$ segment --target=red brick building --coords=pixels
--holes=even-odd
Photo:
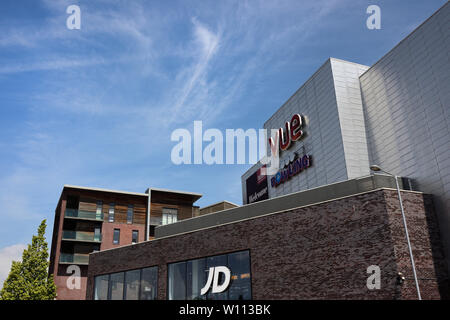
[[[66,185],[63,189],[55,213],[50,260],[49,274],[53,274],[57,290],[57,299],[69,300],[74,299],[85,299],[86,293],[86,283],[89,261],[89,253],[138,243],[154,238],[154,230],[156,226],[173,222],[193,217],[198,207],[193,206],[194,202],[199,199],[202,195],[193,193],[150,188],[144,193],[137,193]],[[67,283],[72,281],[70,277],[74,274],[74,267],[69,266],[78,266],[80,273],[80,288],[74,288]]]
[[[376,299],[413,299],[417,298],[399,202],[393,177],[373,175],[329,185],[214,213],[199,216],[156,228],[155,238],[135,245],[90,254],[86,298],[91,299]],[[403,190],[402,195],[422,298],[427,299],[440,299],[449,297],[448,275],[431,196],[419,192]],[[201,294],[200,290],[206,282],[209,267],[228,266],[231,274],[230,286],[223,293]],[[370,289],[367,284],[371,275],[368,271],[369,266],[377,266],[381,272],[379,289]],[[144,295],[145,291],[152,292],[152,296]]]

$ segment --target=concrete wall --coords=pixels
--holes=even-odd
[[[450,262],[450,27],[450,4],[448,3],[437,12],[388,53],[360,77],[361,88],[368,142],[370,162],[379,165],[391,173],[412,178],[415,182],[414,189],[433,194],[448,262]]]

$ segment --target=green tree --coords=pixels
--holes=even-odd
[[[38,229],[38,234],[32,236],[32,243],[28,245],[28,248],[23,251],[22,257],[22,261],[13,261],[11,269],[7,279],[4,282],[2,290],[0,292],[0,298],[3,300],[53,300],[56,296],[56,287],[53,280],[53,276],[48,274],[49,261],[48,260],[48,250],[47,243],[44,236],[46,227],[46,220],[43,220]]]

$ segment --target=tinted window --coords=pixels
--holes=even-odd
[[[251,288],[250,257],[249,251],[243,251],[224,255],[214,256],[170,264],[168,266],[168,277],[169,281],[168,292],[168,299],[179,299],[196,300],[200,299],[221,300],[229,299],[238,300],[240,299],[245,300],[252,299]],[[205,295],[201,295],[201,289],[205,286],[208,279],[209,268],[219,266],[223,266],[230,269],[230,283],[228,287],[225,291],[218,293],[211,293],[211,287]],[[220,277],[218,280],[219,285],[225,281],[223,273],[219,273]]]
[[[127,214],[127,222],[128,224],[132,224],[133,222],[133,205],[128,205]]]
[[[170,263],[168,272],[169,276],[169,300],[182,300],[186,299],[186,263],[184,262],[177,263],[171,264]]]
[[[110,203],[108,215],[108,221],[110,222],[114,222],[115,218],[115,213],[114,208],[115,204],[114,203]]]
[[[209,269],[210,267],[221,266],[227,266],[227,255],[222,255],[218,256],[208,257],[206,260],[206,268],[209,273]],[[227,298],[227,291],[221,292],[223,293],[217,293],[213,294],[210,290],[207,294],[209,300],[226,300]],[[219,284],[223,283],[224,279],[223,278],[223,274],[220,274],[220,277],[218,282]]]
[[[110,300],[121,300],[123,299],[124,285],[124,274],[125,273],[121,272],[119,273],[115,273],[110,275],[110,279],[109,283],[110,289]]]
[[[140,284],[140,277],[141,271],[139,270],[133,270],[131,271],[127,271],[125,274],[125,299],[128,300],[138,300],[139,298]]]
[[[206,259],[201,259],[191,260],[187,262],[187,295],[186,300],[203,300],[207,297],[201,295],[201,290],[204,286],[207,278]]]
[[[96,276],[95,279],[94,300],[107,300],[108,296],[108,291],[109,275],[100,275],[102,276]]]
[[[250,268],[250,264],[249,251],[240,252],[234,253],[228,255],[228,265],[231,271],[231,281],[230,286],[228,290],[229,298],[231,300],[251,300],[251,285]]]
[[[138,236],[139,232],[137,230],[133,230],[132,233],[132,243],[134,244],[138,242]]]
[[[114,229],[113,242],[113,244],[119,244],[120,242],[120,229]]]
[[[148,268],[142,269],[141,285],[141,289],[140,298],[142,300],[156,300],[157,298],[157,286],[158,268],[156,267],[152,267]]]

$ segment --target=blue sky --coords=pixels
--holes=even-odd
[[[327,0],[323,1],[224,1],[200,0],[196,1],[28,0],[1,0],[0,7],[0,199],[2,209],[0,219],[0,282],[9,268],[10,260],[17,258],[24,244],[28,243],[42,218],[48,220],[48,237],[52,229],[54,212],[63,184],[69,184],[141,192],[150,187],[156,187],[197,192],[205,195],[196,203],[202,207],[223,199],[242,204],[240,177],[251,165],[173,165],[170,159],[170,152],[175,143],[170,141],[170,133],[177,128],[192,129],[193,120],[203,120],[203,128],[261,128],[265,120],[293,94],[329,56],[368,65],[375,62],[447,1],[441,0],[413,1],[408,0],[382,1]],[[367,30],[366,25],[366,7],[375,3],[381,7],[381,30]],[[81,7],[81,30],[66,29],[66,8],[73,3]]]

